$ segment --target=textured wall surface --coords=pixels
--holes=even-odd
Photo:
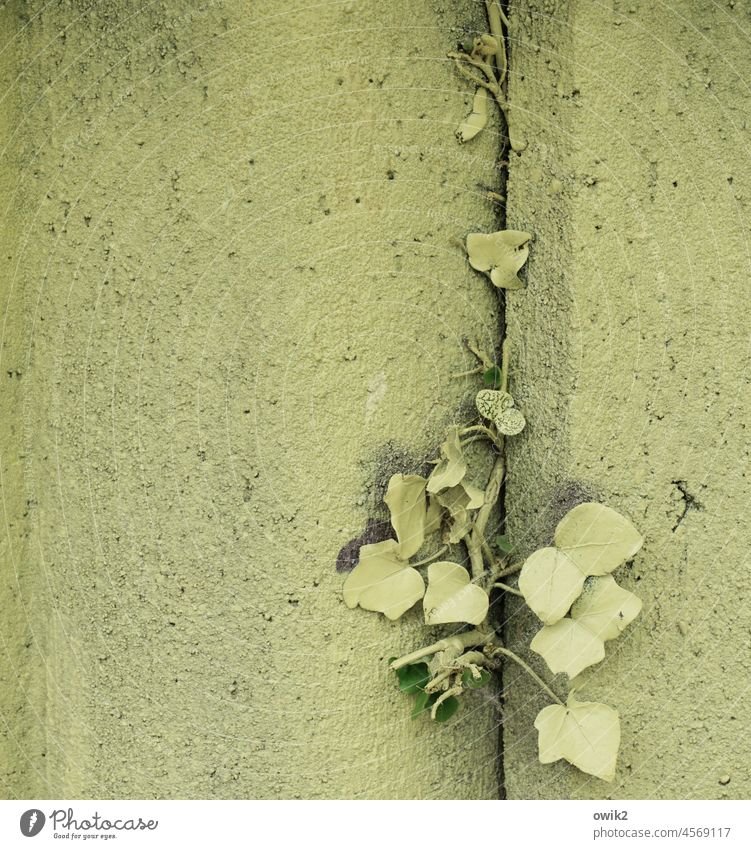
[[[487,132],[468,152],[452,136],[471,96],[444,56],[469,29],[483,25],[483,9],[474,2],[334,2],[291,9],[277,2],[15,2],[2,4],[3,145],[2,316],[2,653],[0,689],[0,787],[10,797],[497,797],[497,717],[493,704],[476,697],[449,728],[414,721],[385,664],[389,656],[421,645],[418,613],[397,624],[344,608],[335,561],[340,548],[361,532],[392,472],[420,469],[472,393],[471,384],[448,376],[472,365],[460,341],[465,334],[496,344],[497,301],[452,241],[472,229],[493,228],[494,211],[477,184],[493,183],[498,138]]]
[[[537,236],[528,268],[529,289],[509,298],[509,332],[518,354],[515,391],[531,425],[513,444],[507,498],[510,533],[526,552],[550,540],[557,519],[575,502],[592,495],[630,516],[646,536],[645,548],[615,577],[644,600],[643,616],[617,641],[608,644],[606,659],[584,676],[581,697],[608,702],[621,711],[623,738],[619,769],[612,785],[588,778],[562,762],[550,767],[536,764],[535,714],[546,702],[513,668],[506,671],[505,773],[509,798],[747,798],[751,792],[751,605],[749,601],[749,307],[751,163],[748,125],[751,15],[747,3],[615,1],[611,2],[513,2],[511,95],[515,133],[529,144],[510,164],[509,225],[531,229]],[[518,604],[508,606],[508,644],[522,653],[540,624]],[[565,676],[554,682],[565,693]]]

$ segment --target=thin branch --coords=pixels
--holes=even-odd
[[[419,649],[392,662],[389,668],[396,670],[441,651],[452,649],[462,652],[467,647],[484,645],[493,640],[496,634],[492,631],[485,632],[476,629],[440,640],[429,646]]]
[[[564,706],[564,703],[533,669],[520,657],[505,647],[498,646],[494,649],[494,653],[498,653],[508,657],[520,666],[529,675],[533,678],[536,682],[551,699],[560,705]]]
[[[505,591],[520,597],[523,597],[523,593],[517,589],[509,585],[502,582],[497,581],[492,585],[496,588],[499,588]]]
[[[428,556],[419,561],[408,564],[413,568],[418,567],[430,562],[435,559],[441,555],[449,548],[449,544],[445,544],[438,550],[431,555]]]
[[[496,574],[496,578],[502,578],[516,573],[520,571],[524,565],[521,561],[520,563],[513,564],[500,571]]]

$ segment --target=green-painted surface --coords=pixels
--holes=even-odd
[[[478,692],[450,724],[413,721],[385,661],[426,639],[417,611],[397,624],[343,606],[335,559],[340,548],[362,531],[391,472],[418,470],[439,444],[446,426],[472,410],[473,382],[449,377],[473,364],[460,342],[466,334],[497,342],[497,298],[451,240],[494,225],[494,211],[477,184],[495,185],[496,136],[490,131],[462,149],[452,134],[471,106],[472,93],[444,57],[468,28],[482,26],[481,8],[470,2],[333,3],[295,8],[277,3],[16,2],[1,7],[4,117],[2,427],[3,504],[0,786],[10,797],[497,797],[497,716],[492,702]]]
[[[751,793],[751,604],[749,600],[749,481],[748,207],[750,191],[748,5],[743,3],[555,2],[513,2],[511,80],[513,131],[529,145],[510,160],[509,225],[535,232],[526,292],[509,292],[509,332],[517,354],[512,390],[530,424],[512,444],[507,499],[510,538],[528,552],[550,540],[556,522],[574,502],[592,495],[629,516],[647,538],[632,566],[617,570],[614,577],[644,600],[643,613],[619,640],[607,644],[607,658],[587,675],[579,697],[610,703],[621,712],[623,739],[615,783],[589,779],[562,762],[549,767],[537,764],[533,719],[546,700],[514,668],[506,671],[505,773],[509,798],[748,798]],[[507,607],[509,646],[524,653],[540,622],[514,601]],[[565,675],[553,682],[564,693]],[[547,671],[535,655],[534,668]]]

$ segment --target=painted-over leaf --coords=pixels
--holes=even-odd
[[[605,655],[605,647],[602,639],[571,618],[566,617],[552,625],[546,625],[536,634],[530,645],[531,649],[542,656],[553,674],[565,673],[572,679],[584,669],[602,660]]]
[[[426,623],[431,625],[451,623],[466,623],[477,625],[484,620],[488,612],[489,602],[487,593],[477,585],[471,583],[468,571],[458,564],[447,561],[439,561],[428,566],[428,587],[423,602]]]
[[[586,581],[582,595],[574,604],[571,613],[571,618],[605,641],[615,639],[637,617],[642,607],[642,601],[634,594],[618,585],[611,575],[591,578]]]
[[[532,235],[522,231],[504,230],[488,234],[471,234],[467,236],[466,246],[470,265],[477,270],[487,273],[494,285],[501,288],[512,289],[523,288],[523,284],[516,274],[528,259],[529,251],[528,243]]]
[[[539,757],[541,763],[551,763],[562,758],[587,773],[607,781],[613,781],[620,742],[620,723],[617,711],[607,705],[591,702],[578,702],[574,695],[570,693],[566,706],[552,704],[539,712],[534,724],[538,731]]]
[[[567,554],[584,575],[605,575],[635,555],[642,545],[643,539],[631,522],[611,508],[595,502],[588,502],[576,506],[559,523],[555,532],[555,545]]]
[[[393,539],[374,544],[363,546],[360,550],[360,560],[345,582],[343,590],[344,600],[348,607],[353,608],[359,605],[364,609],[383,613],[390,619],[397,619],[424,595],[425,587],[422,577],[418,571],[410,567],[397,556],[399,546]]]
[[[396,533],[399,544],[398,555],[402,560],[407,560],[419,550],[424,540],[427,507],[426,500],[426,481],[423,476],[396,474],[391,477],[384,500],[390,511],[392,525]]]
[[[460,428],[455,426],[449,429],[446,441],[441,446],[441,459],[432,472],[427,483],[427,492],[433,494],[440,492],[445,489],[458,485],[464,477],[467,471],[467,464],[462,451],[460,437]]]
[[[553,624],[564,617],[581,592],[586,578],[566,554],[552,547],[547,547],[534,552],[525,562],[520,574],[518,585],[528,605],[545,624]]]

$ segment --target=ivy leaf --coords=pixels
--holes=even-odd
[[[398,618],[425,594],[425,586],[422,577],[418,571],[406,565],[397,555],[399,546],[393,539],[378,543],[362,546],[360,550],[360,559],[358,564],[345,581],[343,592],[345,604],[352,609],[358,605],[364,609],[380,612],[393,620]]]
[[[505,230],[487,234],[471,234],[467,236],[466,247],[470,264],[474,269],[487,273],[495,287],[510,289],[519,289],[525,286],[516,274],[528,259],[529,251],[528,243],[532,237],[531,234],[521,231]]]
[[[586,578],[570,558],[564,553],[551,546],[534,552],[525,562],[520,573],[518,584],[527,604],[545,624],[552,625],[564,616],[581,593]]]
[[[459,485],[443,491],[436,496],[439,503],[448,510],[450,518],[450,525],[448,539],[449,544],[457,544],[471,529],[472,520],[469,511],[480,508],[484,502],[484,493],[474,486],[463,481]]]
[[[437,694],[430,694],[420,689],[416,694],[413,708],[411,714],[411,718],[415,719],[431,706],[433,702],[437,699]]]
[[[429,681],[431,677],[427,663],[417,663],[408,665],[396,670],[395,670],[401,691],[410,694],[419,694]]]
[[[526,423],[524,416],[519,410],[515,408],[513,398],[509,393],[492,389],[483,389],[478,392],[475,401],[477,410],[485,418],[494,422],[499,432],[505,435],[516,435],[523,429]]]
[[[407,560],[421,548],[424,540],[427,505],[426,500],[426,480],[418,475],[408,475],[396,474],[391,477],[384,500],[391,514],[391,522],[399,542],[398,555],[400,559]]]
[[[565,617],[553,625],[547,625],[538,632],[529,647],[544,658],[551,671],[555,674],[562,672],[573,678],[586,668],[602,660],[605,656],[605,646],[601,638],[573,619]]]
[[[512,397],[509,393],[500,391],[495,389],[483,389],[478,392],[475,399],[475,404],[478,411],[482,417],[489,420],[493,420],[499,413],[512,407],[514,402]]]
[[[487,615],[489,604],[488,595],[482,588],[470,582],[470,577],[466,569],[456,563],[445,561],[432,563],[428,568],[428,587],[423,602],[426,623],[430,625],[453,623],[466,623],[477,625],[481,623]]]
[[[502,372],[498,365],[494,365],[483,373],[483,382],[484,386],[493,390],[500,390],[502,382]]]
[[[569,696],[566,706],[551,705],[541,710],[535,721],[535,727],[538,731],[539,757],[541,763],[551,763],[563,758],[584,772],[607,781],[613,781],[620,742],[620,724],[618,712],[607,705],[591,702],[578,702],[572,692]]]
[[[497,535],[494,541],[496,548],[502,553],[506,555],[512,552],[514,547],[512,543],[508,539],[506,535]]]
[[[475,93],[473,100],[472,112],[460,125],[456,131],[456,135],[462,143],[469,141],[473,138],[486,126],[488,118],[487,98],[488,94],[487,90],[483,87],[478,87]]]
[[[446,699],[437,707],[434,719],[437,723],[442,723],[447,721],[456,713],[459,708],[460,704],[457,698],[453,696],[451,696]]]
[[[636,554],[643,544],[643,538],[630,521],[609,507],[595,502],[587,502],[574,507],[559,523],[555,532],[555,545],[566,553],[585,576],[590,575],[600,576],[609,573]]]
[[[427,492],[433,494],[458,485],[464,477],[467,471],[467,464],[462,451],[460,439],[460,427],[456,426],[449,429],[447,439],[441,446],[441,460],[436,466],[431,474],[427,484]]]
[[[441,522],[441,504],[434,495],[428,497],[427,505],[428,503],[425,521],[425,534],[426,536],[439,530]]]
[[[616,638],[640,613],[643,601],[634,594],[620,587],[609,574],[603,577],[594,577],[587,580],[582,595],[575,603],[570,616],[581,625],[604,641]]]
[[[476,678],[471,669],[465,668],[462,673],[462,684],[469,689],[477,689],[483,687],[489,683],[491,676],[487,670],[481,669],[478,670],[479,674]]]

